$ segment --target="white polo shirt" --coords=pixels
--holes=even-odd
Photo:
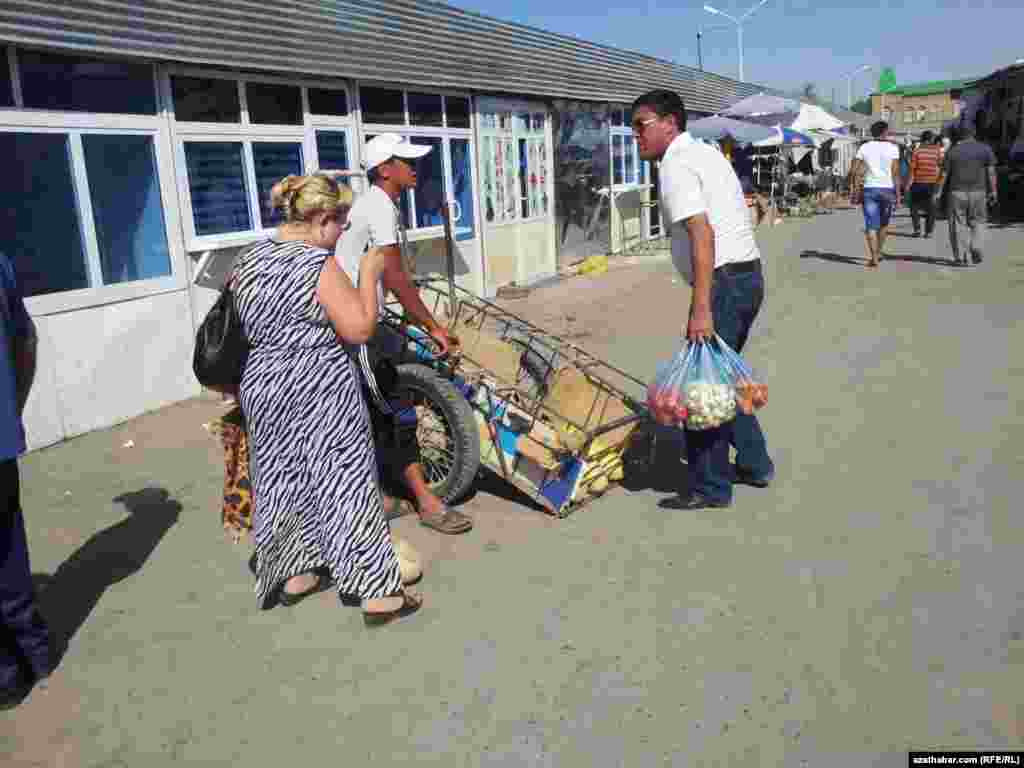
[[[379,187],[373,184],[369,191],[357,198],[349,214],[346,227],[337,243],[335,255],[338,264],[347,274],[354,285],[358,286],[361,261],[368,248],[394,245],[400,243],[400,216],[397,204]],[[383,310],[384,296],[382,281],[378,280],[378,304]]]
[[[659,164],[660,207],[663,220],[669,224],[672,258],[679,273],[692,285],[693,275],[690,240],[685,219],[705,212],[715,235],[715,268],[731,263],[758,260],[760,255],[740,183],[730,163],[717,148],[694,140],[689,134],[684,132],[670,144]]]

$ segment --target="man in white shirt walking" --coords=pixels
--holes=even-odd
[[[889,224],[894,208],[900,206],[900,148],[889,139],[889,127],[885,121],[877,121],[870,128],[873,139],[860,147],[851,168],[851,175],[863,178],[863,193],[862,200],[868,261],[867,268],[877,268],[882,257]]]
[[[765,294],[760,256],[739,180],[728,161],[716,148],[695,141],[686,131],[686,112],[682,99],[674,92],[656,89],[641,96],[632,104],[633,129],[642,159],[659,162],[660,202],[663,219],[670,227],[672,259],[679,272],[692,285],[692,298],[685,333],[690,342],[714,338],[716,333],[737,352],[742,351]],[[694,509],[731,506],[733,482],[766,488],[774,476],[774,465],[767,452],[765,439],[756,416],[738,413],[733,421],[716,429],[685,432],[690,479],[689,493],[661,503],[666,508]],[[729,463],[729,444],[737,449],[734,472]]]
[[[420,297],[419,290],[401,262],[401,222],[398,201],[405,190],[414,189],[417,181],[416,160],[427,154],[432,147],[413,144],[397,134],[386,133],[377,136],[366,144],[364,166],[371,185],[369,191],[357,198],[349,214],[347,226],[338,242],[335,257],[354,284],[358,284],[360,262],[369,248],[382,249],[386,263],[378,288],[379,302],[382,307],[385,289],[393,292],[412,321],[424,329],[438,345],[442,354],[447,354],[459,341],[437,322]],[[367,345],[358,349],[360,368],[370,394],[370,410],[378,440],[389,449],[388,462],[396,467],[403,481],[415,498],[422,525],[447,534],[465,533],[472,528],[472,520],[467,516],[449,508],[431,492],[419,460],[418,446],[411,444],[412,436],[405,440],[384,439],[396,434],[393,410],[382,387],[383,381],[378,383]],[[378,326],[378,333],[370,344],[387,354],[403,343],[387,328]]]

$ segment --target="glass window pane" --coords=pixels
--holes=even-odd
[[[441,210],[446,198],[442,151],[442,139],[435,137],[411,137],[412,144],[432,146],[431,151],[417,161],[417,182],[414,195],[416,221],[415,227],[443,226]]]
[[[82,139],[104,284],[112,284],[171,275],[171,263],[152,137],[135,135],[87,135]]]
[[[243,148],[242,142],[185,142],[186,162],[196,235],[201,236],[253,230],[249,207],[248,193],[244,171]]]
[[[613,184],[619,184],[623,183],[623,135],[612,135],[612,157],[613,179]]]
[[[545,122],[545,113],[532,113],[532,124],[531,129],[535,132],[541,132],[544,130]]]
[[[407,95],[410,125],[427,126],[442,126],[442,99],[440,95],[409,92]]]
[[[6,57],[6,50],[0,45],[0,107],[14,107],[13,88],[10,71]]]
[[[19,73],[24,107],[38,109],[108,113],[156,114],[156,95],[152,65],[87,59],[68,55],[18,50]]]
[[[331,131],[317,130],[316,135],[316,143],[320,169],[332,170],[349,169],[349,165],[346,133],[342,131]]]
[[[456,240],[471,240],[475,235],[475,213],[471,172],[472,166],[472,156],[470,143],[469,139],[450,139],[453,192],[452,196],[458,204],[458,210],[454,211],[460,216],[457,221],[453,222],[456,229]]]
[[[262,227],[267,228],[279,225],[284,219],[282,211],[271,209],[270,194],[273,185],[290,174],[301,175],[303,167],[301,144],[278,142],[254,142],[252,146],[256,182],[260,204]]]
[[[405,125],[405,114],[403,98],[403,91],[397,90],[362,87],[360,91],[360,104],[362,112],[362,122],[367,123],[373,123],[393,125]]]
[[[611,123],[613,127],[619,127],[624,125],[623,120],[623,110],[619,108],[611,108],[611,115],[612,121]]]
[[[12,261],[28,297],[89,287],[89,277],[72,174],[67,134],[50,133],[42,134],[0,132],[0,162],[7,171],[5,183],[0,186],[0,248]]]
[[[349,114],[346,91],[342,90],[332,90],[313,88],[308,88],[308,95],[310,114],[337,116],[345,116]]]
[[[245,84],[247,105],[250,123],[261,124],[276,124],[299,125],[304,123],[300,88],[296,86],[251,82]]]
[[[625,139],[624,157],[625,169],[624,177],[627,184],[633,184],[637,182],[635,161],[636,145],[636,141],[634,137],[630,136]]]
[[[624,109],[623,124],[626,128],[631,127],[632,123],[632,112],[631,108]]]
[[[447,123],[448,127],[459,128],[470,128],[470,102],[468,97],[460,97],[448,96],[445,98]]]
[[[172,94],[176,120],[184,121],[228,123],[238,123],[241,119],[241,110],[237,82],[232,80],[171,76]]]
[[[529,113],[515,113],[513,120],[513,130],[521,132],[530,131],[530,122],[531,118]]]

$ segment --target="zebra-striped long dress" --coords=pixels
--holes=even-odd
[[[251,346],[239,393],[250,441],[257,575],[256,591],[262,606],[289,577],[327,565],[341,594],[372,598],[395,594],[401,587],[399,567],[381,505],[371,426],[356,371],[347,352],[336,337],[316,296],[317,281],[329,252],[303,243],[267,240],[241,256],[232,277],[237,307]]]

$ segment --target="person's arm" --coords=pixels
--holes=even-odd
[[[28,317],[29,333],[24,336],[16,336],[13,341],[12,353],[15,375],[16,400],[19,416],[23,413],[33,384],[37,365],[37,338],[34,323]]]
[[[911,157],[908,176],[904,184],[904,194],[908,191],[913,184],[916,174],[919,156],[918,152],[914,152]]]
[[[352,344],[362,344],[372,337],[376,328],[379,312],[377,284],[384,262],[381,249],[372,249],[361,259],[358,290],[334,258],[328,258],[321,272],[317,289],[317,297],[340,340]]]
[[[702,212],[684,220],[690,242],[693,277],[693,289],[686,333],[687,338],[693,341],[713,338],[715,334],[713,316],[711,306],[711,290],[715,259],[715,236],[706,213]]]
[[[381,248],[384,263],[382,273],[384,287],[393,293],[414,323],[423,329],[439,345],[441,356],[449,354],[452,347],[458,345],[458,339],[439,323],[423,302],[418,289],[402,263],[400,248],[397,244]]]
[[[998,203],[998,181],[996,167],[996,159],[994,154],[989,147],[989,163],[987,167],[987,173],[989,188],[988,197],[992,203]]]
[[[948,153],[942,153],[942,161],[940,169],[940,177],[935,187],[933,195],[933,200],[937,202],[941,199],[946,184],[949,176],[950,164]]]
[[[896,206],[899,207],[902,201],[902,193],[900,169],[900,160],[898,154],[891,164],[891,170],[896,198]]]
[[[862,181],[866,168],[866,166],[862,158],[858,156],[852,161],[848,177],[848,184],[851,200],[857,196],[860,183]]]

